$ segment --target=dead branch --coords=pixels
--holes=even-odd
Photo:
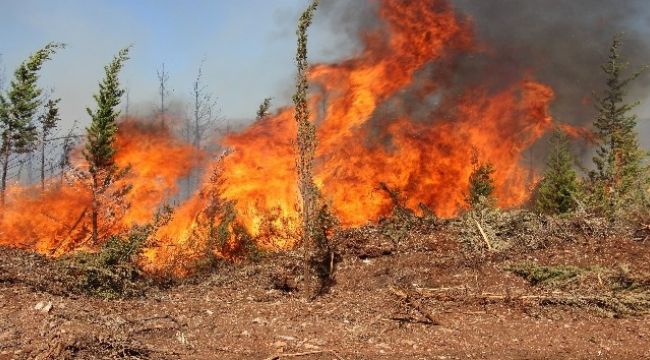
[[[477,227],[489,250],[491,251],[494,249],[493,248],[486,234],[478,221],[472,216],[473,217],[471,217]]]
[[[647,291],[635,292],[623,292],[616,294],[607,293],[603,294],[593,293],[579,294],[555,291],[546,294],[532,295],[527,294],[491,293],[484,292],[471,294],[472,293],[453,294],[454,291],[458,292],[458,288],[441,288],[433,289],[419,288],[418,291],[423,297],[439,301],[453,302],[458,301],[469,301],[467,300],[494,302],[518,302],[522,304],[527,304],[534,302],[540,305],[566,305],[580,308],[595,307],[619,313],[624,313],[643,314],[650,313],[650,295]]]
[[[71,227],[67,235],[64,239],[68,239],[72,234],[77,227],[81,222],[85,215],[89,207],[85,207],[78,218],[75,222]],[[55,254],[64,243],[64,241],[63,240],[60,244],[53,249],[52,248],[51,254]]]
[[[389,291],[394,295],[401,299],[403,303],[417,312],[427,319],[431,325],[439,325],[440,323],[427,311],[414,301],[412,294],[408,294],[406,291],[393,286],[389,286]]]
[[[340,360],[345,360],[345,359],[338,355],[335,351],[331,350],[315,350],[317,351],[312,351],[297,353],[281,354],[277,354],[267,358],[264,359],[267,360],[277,360],[283,358],[297,357],[304,356],[319,354],[328,353]]]

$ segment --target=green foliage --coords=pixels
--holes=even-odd
[[[645,156],[638,143],[638,135],[636,131],[637,116],[630,111],[640,103],[626,103],[624,99],[629,83],[639,77],[648,67],[643,68],[626,78],[623,74],[627,67],[627,63],[621,58],[620,50],[621,46],[621,35],[616,35],[610,48],[608,61],[601,68],[607,77],[606,82],[607,87],[601,95],[597,97],[596,108],[598,113],[594,123],[597,140],[596,155],[593,159],[596,169],[589,174],[590,180],[591,204],[607,214],[612,215],[639,195],[639,190],[645,191],[649,184],[648,174],[644,172],[643,163]]]
[[[110,64],[105,67],[105,77],[99,84],[99,92],[93,96],[98,108],[94,111],[87,107],[87,111],[91,118],[91,125],[86,129],[87,135],[86,145],[83,154],[87,161],[92,179],[91,189],[92,193],[92,240],[95,245],[99,240],[98,222],[100,202],[97,196],[104,193],[116,179],[123,177],[127,174],[129,168],[120,170],[114,165],[114,156],[116,152],[115,142],[118,129],[117,120],[120,112],[117,108],[124,90],[120,88],[118,75],[128,57],[130,46],[119,51]],[[125,189],[118,196],[124,196],[129,189]]]
[[[58,126],[58,123],[61,119],[59,115],[59,110],[58,105],[61,99],[54,100],[50,99],[45,105],[45,113],[38,119],[41,124],[41,129],[43,141],[45,141],[50,132]]]
[[[41,187],[43,191],[45,188],[45,151],[48,138],[53,129],[57,127],[58,123],[61,119],[59,115],[58,103],[60,102],[60,98],[55,100],[49,99],[45,106],[45,113],[38,118],[41,125]]]
[[[477,209],[483,207],[489,207],[493,205],[494,201],[493,194],[495,187],[493,177],[495,170],[491,163],[481,163],[478,158],[478,154],[475,149],[472,158],[473,170],[469,178],[469,186],[468,193],[465,200],[471,209]]]
[[[118,236],[112,236],[105,242],[98,256],[98,263],[99,263],[105,266],[111,266],[127,262],[132,262],[135,257],[139,252],[145,240],[148,232],[141,229],[135,228],[126,239],[121,238]]]
[[[316,215],[313,228],[312,237],[317,244],[316,248],[320,250],[327,250],[329,246],[328,240],[332,234],[339,225],[339,221],[334,214],[330,211],[330,207],[326,204],[323,204]]]
[[[65,48],[65,44],[53,42],[32,54],[28,59],[21,63],[14,73],[14,77],[10,84],[6,99],[0,100],[3,104],[4,111],[0,113],[0,124],[2,131],[3,151],[7,153],[14,152],[24,152],[31,151],[37,136],[36,129],[32,124],[35,115],[41,103],[42,90],[38,86],[39,72],[43,64],[50,59],[59,49]]]
[[[111,63],[105,67],[105,77],[99,85],[99,92],[93,96],[97,106],[95,112],[87,107],[87,111],[91,118],[91,125],[87,129],[87,142],[83,154],[88,162],[91,173],[110,168],[114,165],[114,157],[116,150],[114,146],[115,139],[118,127],[116,122],[120,112],[117,108],[120,102],[120,98],[124,93],[124,89],[120,88],[118,76],[123,64],[128,58],[128,53],[130,48],[124,48],[116,55]]]
[[[270,114],[269,109],[270,111],[271,102],[272,98],[265,98],[259,107],[256,116],[256,120],[260,120],[265,118],[269,116]]]
[[[7,100],[4,95],[0,92],[0,124],[3,130],[6,126],[6,122],[10,119],[8,119],[9,104]]]
[[[209,238],[208,249],[211,255],[213,250],[217,250],[224,254],[236,259],[247,259],[255,261],[261,257],[262,253],[258,248],[254,239],[243,225],[237,221],[237,214],[233,202],[227,201],[222,203],[217,213],[218,223],[211,229]]]
[[[212,238],[216,240],[215,246],[219,248],[224,248],[227,244],[231,236],[230,228],[236,219],[236,213],[233,204],[229,202],[224,207],[221,218],[219,222],[214,231]]]
[[[297,166],[299,181],[299,187],[303,202],[303,216],[304,226],[303,231],[305,237],[311,232],[309,223],[313,221],[315,210],[316,189],[313,180],[313,162],[316,145],[316,133],[314,124],[311,123],[307,97],[309,87],[307,73],[308,69],[307,52],[307,29],[311,24],[314,13],[319,3],[319,0],[314,0],[311,5],[307,8],[299,19],[297,32],[298,42],[296,57],[297,68],[296,91],[293,97],[295,108],[294,118],[298,126],[297,138],[298,152],[298,157]]]
[[[405,200],[402,194],[396,189],[390,188],[387,184],[382,182],[380,185],[380,189],[384,191],[389,197],[393,205],[392,213],[388,217],[381,219],[380,223],[381,233],[389,239],[396,245],[406,238],[413,229],[421,223],[421,219],[418,218],[414,212],[405,205]],[[422,212],[426,212],[424,208]]]
[[[576,197],[578,190],[578,182],[576,173],[573,167],[573,157],[570,152],[569,147],[569,143],[567,137],[560,129],[556,129],[551,140],[551,152],[548,157],[547,162],[547,167],[539,187],[535,205],[538,212],[549,214],[562,214],[570,212],[574,210],[576,206]]]
[[[546,295],[532,296],[539,299],[540,305],[558,305],[592,310],[597,314],[609,317],[627,315],[644,315],[650,311],[650,288],[647,281],[647,274],[632,274],[629,268],[623,265],[613,270],[597,266],[587,267],[580,267],[568,265],[546,266],[541,266],[531,262],[527,262],[519,264],[511,265],[505,269],[529,281],[531,285],[542,285],[546,287],[550,287],[554,290]]]
[[[533,262],[523,262],[525,263],[511,265],[505,269],[525,279],[533,285],[555,283],[566,281],[572,279],[585,272],[587,270],[576,267],[563,265],[553,266],[541,266]]]
[[[107,240],[97,253],[81,253],[64,259],[68,269],[77,280],[77,288],[82,292],[108,299],[129,297],[141,294],[147,285],[144,275],[138,268],[137,261],[143,245],[154,227],[149,225],[132,229],[126,237],[112,236]]]
[[[50,43],[33,54],[16,69],[6,97],[0,94],[0,135],[2,143],[0,147],[2,154],[2,171],[0,189],[0,201],[4,206],[9,158],[12,153],[21,153],[33,151],[37,136],[37,129],[32,123],[40,105],[42,91],[38,86],[38,74],[44,62],[48,60],[60,49],[64,48],[66,44],[58,43]]]

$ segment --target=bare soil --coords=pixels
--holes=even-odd
[[[527,261],[548,265],[564,264],[607,269],[624,268],[643,282],[650,270],[650,242],[635,241],[631,237],[589,241],[578,238],[536,250],[511,250],[494,254],[467,254],[453,234],[441,230],[418,236],[398,246],[382,240],[349,247],[340,253],[332,285],[321,295],[310,301],[305,301],[297,290],[300,271],[298,257],[291,253],[269,255],[256,262],[221,265],[211,273],[173,286],[148,288],[144,296],[121,300],[105,300],[95,296],[69,293],[54,261],[13,249],[0,248],[0,359],[280,359],[631,359],[650,359],[650,317],[642,314],[622,314],[588,306],[578,306],[543,299],[554,294],[577,294],[583,291],[609,293],[601,279],[559,287],[534,285],[504,269],[510,264]]]

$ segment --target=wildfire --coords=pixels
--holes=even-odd
[[[45,190],[41,191],[40,186],[24,187],[14,185],[10,187],[7,203],[2,210],[0,221],[0,244],[35,250],[43,254],[57,256],[80,248],[93,249],[97,244],[89,244],[91,195],[89,185],[83,176],[83,161],[79,150],[72,156],[76,171],[71,171],[65,179],[50,179]],[[129,172],[117,187],[128,184],[131,188],[122,203],[113,203],[109,197],[105,199],[100,216],[102,236],[107,237],[124,231],[134,225],[143,224],[151,220],[163,201],[177,193],[176,183],[179,178],[187,174],[201,156],[191,146],[182,144],[174,139],[166,130],[146,126],[131,119],[121,122],[117,142],[119,150],[115,163],[122,169],[129,167]]]
[[[473,40],[470,21],[458,16],[446,2],[426,0],[410,1],[384,0],[379,3],[379,15],[386,25],[383,29],[363,35],[365,47],[358,55],[336,64],[320,64],[312,67],[310,77],[317,91],[310,99],[318,136],[316,181],[323,197],[343,225],[352,226],[363,224],[388,214],[393,206],[389,196],[378,188],[382,182],[402,192],[411,208],[417,211],[422,203],[441,216],[453,216],[462,209],[469,176],[472,170],[471,153],[475,147],[483,159],[493,161],[495,168],[496,195],[502,207],[516,206],[529,198],[528,171],[520,166],[523,151],[543,135],[553,124],[548,107],[555,94],[550,88],[525,77],[495,93],[476,85],[465,88],[459,93],[446,92],[447,80],[443,76],[424,78],[415,74],[426,66],[443,64],[462,53],[479,51]],[[222,199],[233,202],[239,222],[265,247],[289,247],[293,245],[299,221],[295,163],[295,125],[292,108],[285,108],[274,116],[260,120],[241,132],[226,137],[222,143],[233,151],[223,159]],[[159,231],[158,246],[148,251],[146,263],[154,269],[170,256],[169,251],[192,253],[189,229],[197,225],[201,208],[200,193],[177,212],[173,222]],[[422,107],[432,97],[438,97],[438,104],[428,109],[424,120],[412,118],[409,114]],[[399,101],[400,92],[416,87],[416,104]]]
[[[343,226],[357,226],[389,214],[393,205],[388,195],[378,187],[382,182],[403,193],[407,205],[418,212],[421,203],[443,217],[455,216],[464,206],[464,198],[472,168],[471,155],[475,148],[483,160],[492,162],[495,168],[496,196],[501,207],[517,206],[527,199],[529,171],[521,166],[522,153],[554,125],[548,108],[554,96],[552,89],[525,76],[496,90],[473,82],[464,84],[453,73],[453,63],[467,54],[481,54],[484,45],[478,46],[474,39],[471,20],[458,15],[445,0],[380,0],[378,4],[378,15],[384,26],[363,34],[363,49],[356,55],[339,63],[314,65],[309,73],[314,93],[310,101],[317,129],[316,183],[323,197]],[[152,271],[161,269],[187,254],[194,254],[209,241],[206,226],[212,223],[205,207],[215,206],[215,191],[222,206],[231,205],[236,218],[228,227],[239,225],[265,248],[293,247],[299,222],[299,207],[296,180],[295,125],[292,108],[284,108],[275,115],[259,120],[241,132],[227,136],[221,144],[231,150],[211,167],[219,170],[218,190],[214,189],[215,180],[211,170],[197,194],[176,209],[171,220],[156,231],[142,261],[144,267]],[[131,165],[135,175],[128,179],[134,185],[127,201],[131,204],[118,224],[122,228],[148,221],[164,199],[175,193],[175,182],[189,171],[192,151],[161,133],[139,130],[133,122],[120,133],[118,163]],[[87,195],[74,184],[59,187],[39,196],[24,195],[25,191],[16,192],[3,214],[1,242],[48,252],[64,243],[73,242],[70,228],[88,201]],[[55,207],[57,219],[48,217]]]

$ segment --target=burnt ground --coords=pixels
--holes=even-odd
[[[583,236],[555,241],[536,250],[515,248],[490,254],[466,252],[455,234],[440,229],[412,237],[398,246],[383,239],[355,245],[340,253],[331,288],[311,302],[304,300],[294,287],[300,271],[298,259],[290,253],[269,255],[254,263],[222,264],[210,274],[164,288],[151,286],[143,296],[119,300],[107,300],[94,296],[66,292],[65,285],[56,276],[53,261],[15,249],[0,248],[0,359],[95,359],[100,358],[161,359],[495,359],[650,359],[650,317],[644,314],[650,304],[646,298],[631,303],[611,301],[613,285],[639,289],[650,284],[650,243],[628,236],[593,240]],[[545,265],[568,265],[592,269],[588,273],[565,280],[535,285],[505,268],[523,262]]]

